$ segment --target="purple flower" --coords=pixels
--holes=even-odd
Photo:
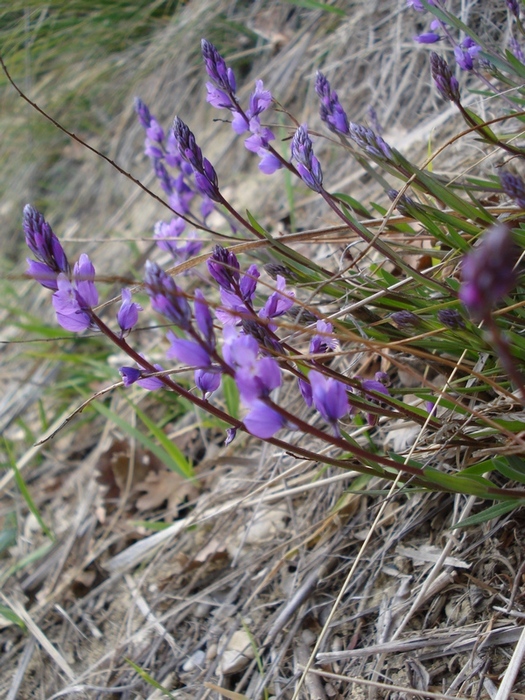
[[[195,292],[194,311],[197,326],[205,341],[208,347],[211,349],[215,348],[216,342],[212,318],[209,307],[202,292],[198,288]]]
[[[117,320],[121,329],[122,334],[127,333],[135,326],[138,320],[138,312],[143,310],[139,304],[131,301],[132,298],[131,291],[126,288],[121,291],[122,303],[117,315]]]
[[[312,395],[313,403],[315,407],[326,421],[332,425],[336,434],[339,435],[339,430],[337,424],[338,420],[348,413],[349,407],[346,388],[344,384],[332,378],[327,378],[319,372],[311,370],[309,374],[309,378],[312,390]]]
[[[467,36],[460,45],[454,49],[454,54],[458,65],[462,70],[469,71],[473,69],[474,64],[474,60],[482,48],[471,39],[471,38]]]
[[[523,63],[525,63],[525,55],[518,41],[514,37],[510,37],[509,42],[509,47],[512,53],[517,59]]]
[[[331,89],[330,85],[326,77],[322,73],[318,71],[316,77],[315,89],[317,94],[321,98],[320,113],[321,120],[326,123],[328,127],[331,131],[345,135],[349,134],[349,123],[348,118],[342,106],[339,101],[336,91]]]
[[[459,88],[459,84],[457,80],[453,75],[450,68],[445,60],[433,51],[430,55],[431,72],[436,86],[441,95],[446,99],[458,104],[460,100]]]
[[[273,174],[277,170],[283,167],[283,165],[277,156],[265,149],[262,148],[257,151],[257,154],[261,159],[258,166],[262,173],[269,175]]]
[[[170,253],[178,262],[186,260],[199,253],[202,247],[202,242],[197,239],[197,232],[191,231],[187,236],[188,240],[184,243],[180,243],[176,240],[184,230],[186,225],[184,220],[180,217],[175,217],[168,223],[160,221],[155,224],[154,231],[154,237],[157,241],[157,245],[162,249]]]
[[[154,262],[147,261],[145,267],[144,286],[151,300],[151,304],[153,309],[170,320],[182,329],[186,331],[191,328],[191,310],[182,290],[178,287],[172,278],[168,275]]]
[[[425,12],[426,10],[421,1],[422,0],[407,0],[407,6],[419,12]],[[436,4],[435,0],[427,0],[429,5],[434,5]]]
[[[147,129],[150,125],[152,118],[150,111],[146,104],[137,96],[134,103],[135,111],[138,117],[140,123],[143,128]]]
[[[293,291],[286,290],[286,281],[284,277],[277,275],[276,286],[278,291],[271,293],[262,309],[258,313],[258,317],[266,319],[270,319],[278,317],[284,314],[294,305],[295,295]],[[276,326],[273,324],[268,324],[269,330],[275,330]]]
[[[516,282],[516,272],[514,268],[519,256],[519,249],[515,244],[509,226],[500,223],[495,225],[486,231],[479,245],[466,255],[461,266],[462,282],[459,293],[459,297],[474,320],[481,320],[489,314],[493,305],[512,290]]]
[[[227,67],[224,60],[214,45],[205,39],[201,39],[201,48],[206,70],[210,78],[219,89],[229,94],[234,94],[236,90],[236,83],[234,74],[232,69]]]
[[[312,142],[308,135],[307,125],[303,124],[296,131],[291,143],[291,157],[297,161],[297,171],[307,186],[317,192],[322,192],[322,182],[323,178],[320,164],[313,152]]]
[[[196,385],[202,393],[204,398],[218,389],[221,381],[221,375],[220,371],[209,371],[202,369],[196,369],[194,375],[194,379]]]
[[[500,180],[503,190],[507,196],[515,200],[519,207],[525,210],[525,185],[520,177],[514,175],[506,171],[500,172]]]
[[[93,325],[90,309],[98,304],[98,293],[94,284],[95,270],[87,254],[82,254],[74,267],[72,282],[63,272],[57,276],[57,290],[53,295],[52,301],[56,314],[58,323],[67,330],[74,332],[80,332]]]
[[[35,208],[28,204],[23,208],[23,227],[26,243],[38,261],[28,260],[28,274],[36,279],[42,286],[54,290],[58,290],[57,277],[60,273],[70,276],[70,267],[65,253],[58,239],[42,215]]]
[[[316,354],[323,354],[335,349],[338,345],[337,339],[332,335],[333,331],[333,325],[321,319],[316,321],[316,326],[318,333],[323,335],[314,335],[311,340],[309,348],[309,353],[313,355]]]
[[[249,405],[255,400],[269,395],[271,391],[281,385],[281,371],[279,365],[273,358],[267,357],[258,358],[259,345],[256,339],[249,335],[239,335],[233,330],[226,333],[226,341],[223,347],[223,356],[225,361],[235,372],[235,378],[242,400]]]
[[[440,41],[443,37],[438,34],[434,32],[427,32],[413,37],[416,42],[423,44],[432,44]]]
[[[213,83],[206,83],[207,93],[207,102],[211,104],[214,107],[219,109],[223,108],[231,110],[235,110],[235,105],[229,95],[215,86]]]
[[[367,398],[374,403],[379,403],[378,399],[373,395],[368,392],[374,392],[389,396],[389,392],[382,382],[377,379],[371,380],[363,380],[361,384]],[[367,421],[370,426],[376,425],[377,420],[377,415],[372,413],[367,413]]]
[[[518,0],[506,0],[507,7],[508,7],[511,12],[515,17],[519,19],[520,9]]]
[[[286,421],[277,411],[260,400],[256,400],[251,404],[249,413],[245,416],[244,423],[246,428],[251,434],[261,439],[269,439],[279,430],[285,426]]]
[[[391,160],[393,155],[392,150],[382,137],[377,135],[369,128],[362,125],[351,122],[349,126],[349,135],[357,145],[372,155],[383,160]]]
[[[313,405],[313,401],[312,388],[309,382],[302,378],[298,378],[298,382],[300,391],[303,399],[308,407],[310,407]]]
[[[165,355],[170,359],[176,359],[183,364],[191,367],[204,368],[209,368],[211,362],[210,355],[204,347],[195,341],[176,337],[172,331],[168,331],[167,338],[170,342],[170,346]]]
[[[124,366],[119,368],[119,372],[122,378],[125,387],[128,387],[135,383],[147,390],[156,390],[165,386],[161,379],[157,377],[151,377],[147,376],[148,373],[144,370],[133,367]],[[155,364],[154,366],[156,370],[160,371],[164,370],[161,365]]]

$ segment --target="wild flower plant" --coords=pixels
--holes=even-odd
[[[525,405],[525,391],[520,366],[525,360],[520,311],[495,316],[496,305],[509,301],[519,281],[519,260],[524,241],[520,219],[525,203],[525,187],[519,176],[503,170],[499,179],[462,179],[451,187],[431,171],[413,163],[383,139],[375,111],[370,112],[370,126],[353,121],[324,73],[318,72],[315,81],[321,121],[352,157],[381,183],[392,203],[390,212],[382,208],[382,230],[401,233],[415,245],[422,230],[429,240],[427,270],[414,264],[399,246],[375,231],[366,206],[341,193],[331,192],[311,135],[318,124],[283,127],[283,135],[291,137],[289,158],[274,148],[277,132],[266,124],[275,103],[272,95],[258,79],[246,106],[238,100],[236,76],[214,45],[202,40],[208,102],[216,109],[229,111],[234,133],[247,136],[243,146],[258,156],[261,173],[278,178],[282,168],[319,196],[359,244],[359,260],[344,271],[326,269],[297,251],[285,240],[276,240],[250,215],[242,215],[225,197],[215,168],[202,152],[189,126],[177,116],[167,134],[142,100],[136,99],[135,110],[145,133],[145,152],[175,217],[154,224],[156,242],[178,262],[201,265],[209,214],[215,209],[224,215],[225,226],[259,241],[271,263],[243,262],[241,245],[215,246],[199,269],[202,288],[193,291],[187,277],[170,275],[152,259],[146,263],[143,284],[153,311],[170,324],[164,356],[177,367],[165,370],[134,347],[132,340],[142,307],[133,298],[134,290],[125,287],[114,326],[101,317],[94,265],[84,253],[71,268],[61,243],[41,214],[28,204],[23,219],[26,242],[34,257],[29,260],[27,274],[53,292],[52,300],[58,323],[69,332],[100,331],[135,363],[119,369],[125,388],[135,383],[152,392],[161,388],[173,391],[222,421],[229,442],[242,430],[298,456],[393,480],[397,475],[414,486],[457,491],[521,504],[525,491],[494,484],[480,474],[494,470],[525,483],[513,459],[476,457],[477,453],[516,451],[518,428],[485,434],[482,416],[471,410],[473,390],[515,401],[514,388]],[[455,105],[468,126],[489,150],[523,159],[525,151],[518,134],[505,131],[505,125],[522,116],[524,64],[518,56],[518,40],[502,51],[484,42],[449,13],[444,0],[409,2],[408,7],[434,16],[427,31],[415,37],[416,43],[451,47],[451,54],[429,53],[430,74],[440,96]],[[466,457],[461,471],[447,473],[425,452],[424,462],[413,456],[392,454],[373,442],[374,428],[395,419],[418,424],[432,436],[437,434],[452,416],[458,425],[450,446]],[[401,401],[407,390],[399,380],[397,348],[409,350],[427,362],[432,374],[443,375],[453,363],[460,380],[442,390],[426,373],[418,374],[420,407]],[[465,103],[463,72],[480,83],[485,95],[499,99],[499,114],[488,124]],[[233,381],[243,406],[243,414],[228,412],[221,397],[221,386]],[[354,359],[382,357],[389,369],[362,376],[354,371]],[[483,194],[495,190],[515,203],[501,210],[485,205]],[[370,442],[364,443],[350,434],[356,424],[367,426]],[[480,351],[491,355],[486,374],[474,369]],[[521,32],[518,3],[507,3],[516,28]],[[181,365],[194,373],[192,382],[179,372]],[[322,312],[310,294],[323,297]],[[288,401],[289,396],[301,397],[301,407]]]

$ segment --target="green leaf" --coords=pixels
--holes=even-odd
[[[519,499],[514,499],[514,500],[498,503],[493,505],[479,513],[469,517],[457,524],[450,526],[453,529],[463,528],[480,524],[501,516],[515,509],[520,506],[524,505],[524,501]]]
[[[337,7],[320,2],[317,0],[283,0],[290,4],[308,9],[314,10],[318,10],[330,12],[344,17],[347,14],[343,10]]]
[[[239,420],[240,410],[240,400],[238,388],[233,378],[227,375],[223,375],[222,382],[222,386],[226,404],[229,414],[236,419]]]
[[[136,672],[143,680],[153,687],[160,691],[165,695],[172,699],[172,700],[176,700],[174,695],[166,688],[152,677],[146,671],[129,659],[125,657],[124,659]]]
[[[488,488],[493,487],[492,483],[483,477],[474,475],[466,477],[461,474],[446,474],[434,468],[426,467],[423,471],[425,476],[432,483],[440,486],[451,492],[479,496],[484,498],[488,498]]]
[[[7,606],[0,604],[0,616],[1,616],[14,624],[18,626],[25,631],[27,629],[25,624],[23,620],[17,615]]]
[[[157,457],[170,469],[178,473],[187,478],[192,478],[194,475],[193,469],[188,461],[179,449],[167,438],[165,434],[146,417],[144,413],[131,404],[136,412],[138,416],[157,438],[162,445],[161,447],[153,440],[145,435],[125,420],[102,403],[98,401],[94,400],[89,405],[95,409],[109,420],[113,421],[120,428],[131,437],[138,441],[144,447],[153,453]],[[161,432],[164,439],[159,438]]]

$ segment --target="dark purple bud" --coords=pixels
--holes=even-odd
[[[391,201],[397,201],[396,205],[396,209],[404,216],[412,216],[413,214],[410,210],[417,206],[416,202],[411,198],[407,195],[403,194],[398,199],[399,192],[391,188],[387,193]]]
[[[508,7],[510,11],[515,17],[519,19],[520,11],[519,3],[518,0],[506,0],[507,7]]]
[[[182,329],[188,331],[191,327],[191,309],[182,291],[176,284],[172,278],[168,275],[154,262],[147,261],[145,268],[144,286],[151,299],[151,304],[153,309],[167,318]]]
[[[469,71],[473,69],[474,65],[474,60],[482,48],[469,37],[466,37],[460,45],[454,49],[454,54],[458,65],[462,70]]]
[[[207,261],[208,269],[213,278],[217,281],[221,288],[226,290],[235,292],[238,288],[240,280],[239,267],[239,263],[235,254],[219,245],[216,245],[211,256]]]
[[[451,329],[456,330],[460,330],[465,329],[466,325],[464,320],[459,312],[455,309],[449,309],[442,309],[438,311],[437,315],[438,319],[442,324]]]
[[[291,157],[297,161],[297,169],[301,177],[307,186],[317,192],[322,192],[322,179],[323,179],[321,167],[319,162],[313,153],[313,149],[312,142],[308,135],[307,126],[304,124],[297,129],[291,143]]]
[[[210,78],[218,88],[230,94],[234,94],[236,90],[236,84],[234,74],[232,69],[228,68],[224,60],[214,45],[205,39],[201,39],[201,48],[206,70]]]
[[[282,355],[286,354],[280,342],[272,335],[267,327],[254,320],[244,319],[241,322],[241,326],[247,335],[248,335],[255,339],[261,348],[268,350],[275,354]]]
[[[462,282],[459,292],[459,297],[474,320],[481,320],[489,314],[494,304],[511,291],[516,282],[516,273],[515,268],[520,252],[513,239],[511,231],[507,225],[499,223],[495,225],[486,231],[479,245],[466,255],[461,266]]]
[[[147,371],[133,367],[124,366],[118,369],[121,376],[125,387],[128,387],[135,383],[136,383],[143,388],[152,391],[161,388],[165,386],[161,379],[157,377],[149,376]],[[156,370],[161,371],[163,370],[162,366],[155,364],[154,366]]]
[[[351,122],[349,126],[349,135],[359,147],[371,154],[383,160],[391,160],[393,156],[392,150],[387,143],[383,140],[381,136],[376,135],[370,128]]]
[[[272,279],[276,280],[278,275],[284,278],[289,282],[297,282],[298,278],[296,274],[291,269],[284,265],[276,263],[269,263],[264,265],[264,269],[267,273]]]
[[[28,204],[23,209],[23,227],[26,243],[39,262],[37,263],[29,261],[28,274],[35,277],[43,286],[54,290],[58,289],[56,279],[58,274],[63,272],[66,276],[70,276],[70,266],[64,251],[58,239],[42,215],[35,208]]]
[[[306,308],[297,305],[293,305],[287,312],[287,316],[291,318],[296,322],[302,322],[309,325],[317,322],[318,317],[316,316]]]
[[[459,86],[458,80],[453,75],[446,61],[433,51],[430,55],[431,72],[436,86],[444,99],[449,100],[458,105],[460,101]]]
[[[142,373],[140,369],[134,367],[124,366],[119,368],[119,372],[123,381],[125,387],[129,387],[142,377]]]
[[[218,179],[215,170],[209,161],[202,156],[202,151],[196,143],[194,135],[183,121],[179,117],[175,117],[173,125],[173,133],[181,156],[185,161],[191,165],[195,174],[195,181],[200,192],[214,201],[221,201],[218,185]]]
[[[419,326],[421,322],[419,317],[415,314],[407,310],[402,310],[397,312],[392,313],[389,318],[393,322],[395,326],[402,330],[412,329],[413,328]]]
[[[381,135],[383,132],[383,128],[379,122],[376,110],[370,105],[367,110],[367,116],[372,129],[376,134]]]
[[[143,310],[141,306],[131,300],[132,298],[131,291],[126,288],[121,291],[122,303],[117,315],[117,320],[123,334],[129,332],[136,324],[138,320],[138,312]]]
[[[134,103],[134,107],[140,123],[144,129],[149,129],[152,119],[152,117],[148,107],[139,97],[136,97]]]
[[[246,303],[252,301],[257,285],[257,281],[260,275],[256,264],[250,265],[240,282],[239,289],[240,287],[240,294],[242,301]]]
[[[383,386],[388,387],[390,384],[390,379],[389,375],[385,372],[379,371],[375,373],[374,378],[377,382],[380,382]]]
[[[519,207],[525,210],[525,185],[520,177],[514,175],[509,172],[504,171],[500,173],[500,180],[503,190],[507,196],[515,200]]]
[[[327,79],[321,72],[317,72],[316,78],[315,89],[318,95],[321,99],[320,110],[320,116],[322,121],[326,123],[328,127],[331,131],[345,135],[349,134],[349,123],[348,118],[342,106],[339,101],[336,91],[332,90]]]

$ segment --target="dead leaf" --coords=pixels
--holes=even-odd
[[[187,479],[177,473],[166,470],[148,473],[144,480],[136,484],[135,489],[146,494],[139,497],[136,502],[137,509],[143,511],[157,508],[167,501],[167,511],[174,511],[186,498],[191,501],[197,497],[199,492],[195,482]]]

